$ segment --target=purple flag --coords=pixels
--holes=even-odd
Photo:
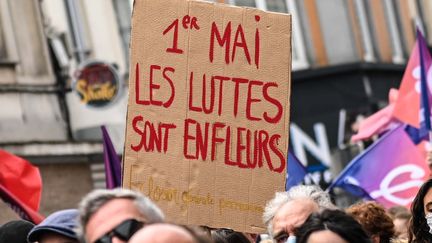
[[[375,200],[387,207],[398,205],[409,207],[419,188],[428,177],[429,174],[425,159],[406,133],[403,126],[399,126],[386,134],[361,154],[354,158],[346,168],[339,175],[330,186],[328,190],[334,187],[340,187],[357,196]]]
[[[431,64],[431,58],[427,46],[426,42],[423,36],[419,30],[417,30],[417,36],[419,48],[420,70],[420,86],[421,90],[420,95],[421,99],[420,105],[421,103],[420,110],[420,136],[426,136],[431,129],[430,109],[431,101],[431,96],[428,82],[427,81],[427,69]]]
[[[108,189],[112,189],[117,187],[121,187],[121,163],[112,143],[108,133],[105,127],[106,126],[101,126],[103,138],[104,158],[105,168],[106,184],[106,188]]]

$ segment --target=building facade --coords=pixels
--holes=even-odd
[[[76,207],[81,197],[94,188],[101,188],[105,186],[102,154],[103,148],[101,141],[101,125],[106,125],[118,152],[122,151],[127,102],[128,50],[130,27],[131,3],[127,1],[85,0],[81,1],[71,0],[60,1],[56,0],[5,0],[0,3],[0,148],[25,158],[40,168],[43,182],[43,189],[40,212],[45,215],[59,209]],[[81,79],[85,63],[101,62],[110,66],[117,78],[116,89],[119,97],[105,105],[93,106],[78,93],[77,84]],[[3,202],[0,206],[0,224],[17,217]]]
[[[129,70],[128,55],[132,0],[1,0],[0,8],[0,148],[25,158],[40,168],[44,185],[40,213],[47,214],[59,209],[75,207],[80,198],[93,188],[104,187],[101,134],[100,125],[106,125],[119,154],[123,148],[127,98],[127,83]],[[432,2],[426,0],[224,0],[229,4],[259,8],[264,10],[289,13],[293,15],[291,125],[291,147],[302,162],[309,166],[314,178],[325,186],[331,179],[333,172],[340,170],[352,155],[344,152],[351,124],[356,117],[372,113],[387,103],[389,88],[398,86],[415,40],[415,28],[420,28],[432,45],[432,17],[428,14],[432,9]],[[113,68],[118,78],[117,89],[119,95],[113,102],[97,107],[93,106],[77,93],[76,82],[86,63],[102,62]],[[0,204],[0,223],[16,218],[15,214],[4,204]]]

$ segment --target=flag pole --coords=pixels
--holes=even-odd
[[[426,160],[428,161],[426,161],[430,170],[432,171],[432,166],[431,168],[432,164],[432,131],[429,131],[429,140],[428,142],[429,146],[427,146],[427,151]]]

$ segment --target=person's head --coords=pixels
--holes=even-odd
[[[429,179],[422,185],[412,203],[411,208],[411,213],[412,217],[410,222],[409,231],[409,242],[428,242],[432,239],[432,235],[429,233],[430,228],[427,221],[426,216],[432,214],[432,179]],[[432,227],[432,221],[431,224]]]
[[[390,207],[387,211],[388,214],[394,219],[397,214],[404,213],[409,213],[409,211],[406,207],[402,206],[392,206],[394,207]]]
[[[0,242],[6,242],[23,243],[27,243],[27,236],[30,231],[34,226],[34,224],[30,222],[23,220],[15,220],[4,224],[0,226]]]
[[[34,227],[30,232],[27,237],[29,242],[48,243],[78,243],[78,239],[74,230],[77,226],[78,214],[78,210],[74,209],[67,209],[65,210],[58,211],[50,215],[46,218],[39,224]]]
[[[408,212],[399,212],[394,215],[393,221],[395,228],[395,237],[402,239],[408,239],[408,235],[409,221],[411,217],[411,214]]]
[[[120,242],[126,242],[135,232],[146,224],[159,223],[164,221],[164,216],[161,210],[152,202],[146,197],[136,192],[126,189],[114,189],[112,190],[96,190],[91,192],[82,199],[79,205],[79,226],[77,230],[78,235],[83,242],[92,243],[102,243],[111,238],[113,243]]]
[[[197,243],[191,233],[184,228],[176,225],[166,224],[153,224],[148,226],[147,226],[140,230],[130,239],[129,243],[170,243],[174,242],[179,243]]]
[[[408,240],[408,239],[393,238],[391,241],[391,243],[409,243]]]
[[[224,239],[226,238],[222,235],[218,233],[215,232],[217,231],[212,231],[211,236],[212,239],[214,243],[228,243],[227,239]]]
[[[353,205],[346,210],[348,214],[352,216],[361,224],[364,229],[368,234],[374,243],[389,243],[391,238],[394,237],[395,232],[392,218],[388,215],[384,207],[373,201],[366,201],[368,202],[363,202]]]
[[[235,230],[221,228],[223,229],[219,229],[212,231],[211,235],[214,242],[217,243],[250,243],[250,241],[243,233],[234,231]]]
[[[179,225],[191,234],[195,242],[196,243],[214,243],[211,238],[211,230],[209,227],[205,226],[196,226],[190,225],[192,226],[183,225]]]
[[[311,213],[319,211],[319,209],[323,209],[328,208],[332,209],[336,208],[331,202],[329,194],[325,192],[317,186],[307,185],[300,185],[291,188],[288,192],[277,192],[274,198],[268,202],[265,208],[263,216],[264,223],[266,224],[269,235],[273,238],[280,235],[292,234],[294,229],[302,224]]]
[[[295,230],[295,232],[297,239],[296,243],[323,243],[327,242],[338,243],[369,243],[371,242],[368,236],[359,223],[353,218],[344,212],[339,210],[324,210],[320,213],[312,213],[303,224]]]

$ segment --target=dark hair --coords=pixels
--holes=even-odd
[[[228,242],[221,234],[217,233],[215,232],[216,231],[212,232],[211,236],[214,243],[228,243]]]
[[[209,228],[205,226],[189,226],[181,225],[179,226],[183,228],[191,234],[193,238],[195,243],[213,243],[213,241],[210,237],[209,230]]]
[[[338,235],[345,240],[351,243],[368,243],[372,242],[362,227],[355,219],[344,212],[340,210],[330,210],[326,209],[320,213],[314,213],[310,215],[303,225],[295,230],[295,234],[297,237],[297,243],[306,243],[311,234],[319,231],[328,230]]]
[[[242,233],[234,231],[230,229],[219,229],[217,230],[212,232],[212,238],[215,243],[250,243],[250,242]]]
[[[352,216],[362,225],[363,229],[367,232],[370,237],[376,235],[380,237],[380,243],[389,243],[392,237],[394,237],[395,232],[394,225],[392,218],[388,215],[384,207],[373,201],[366,201],[368,202],[363,202],[353,205],[346,210],[347,213]]]
[[[0,242],[26,243],[27,241],[27,236],[28,234],[34,226],[34,224],[28,221],[22,220],[14,220],[1,225],[0,226]]]
[[[427,193],[432,187],[432,179],[429,179],[422,185],[417,194],[411,206],[411,211],[412,217],[410,221],[409,228],[409,242],[420,243],[427,242],[431,242],[432,236],[429,232],[429,228],[426,221],[425,217],[424,208],[424,198]]]

